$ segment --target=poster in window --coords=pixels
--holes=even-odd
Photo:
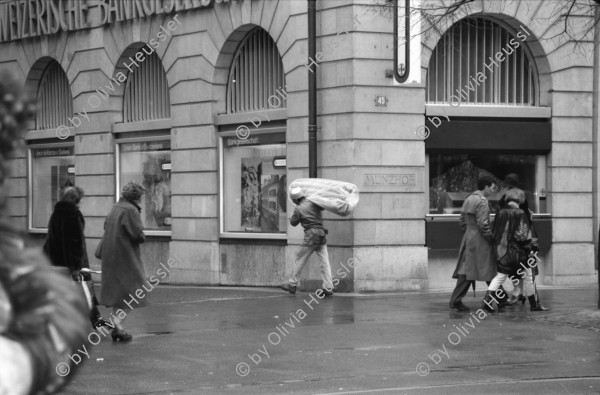
[[[169,230],[171,223],[171,161],[170,140],[157,140],[133,143],[120,143],[121,186],[130,181],[140,182],[146,189],[146,193],[141,197],[142,221],[145,229],[160,230]]]
[[[266,232],[279,232],[279,202],[277,198],[279,193],[279,175],[262,175],[261,180],[261,193],[262,197],[261,204],[261,231]]]
[[[241,158],[241,227],[246,231],[255,231],[260,229],[260,213],[261,201],[260,184],[262,168],[261,163],[261,158]]]
[[[145,223],[148,227],[154,228],[158,228],[170,225],[171,209],[171,186],[170,171],[162,169],[166,168],[165,164],[170,164],[170,153],[157,153],[148,154],[143,164],[143,185],[147,191],[144,207]]]
[[[75,185],[75,173],[73,151],[73,147],[50,147],[50,148],[31,149],[32,163],[32,224],[33,228],[44,228],[47,224],[55,204],[58,202],[63,187]]]
[[[285,168],[275,168],[273,165],[274,157],[268,157],[262,159],[261,167],[262,171],[261,178],[261,232],[280,232],[285,231],[287,218],[285,214],[286,206],[286,192],[287,188],[286,181]]]

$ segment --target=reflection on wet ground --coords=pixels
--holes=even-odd
[[[600,393],[600,313],[596,308],[598,296],[596,288],[558,289],[540,289],[542,303],[552,309],[547,312],[529,312],[529,305],[516,304],[497,314],[485,314],[479,309],[483,292],[478,292],[476,299],[468,297],[463,301],[472,308],[471,312],[461,313],[448,310],[449,292],[431,292],[357,295],[340,294],[320,299],[313,294],[302,292],[292,295],[274,289],[161,287],[152,292],[152,306],[129,313],[126,324],[135,338],[131,344],[113,344],[108,337],[92,349],[90,357],[65,394],[165,394],[238,393],[242,394],[323,393],[424,393]]]

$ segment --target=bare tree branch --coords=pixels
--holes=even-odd
[[[553,2],[555,6],[548,20],[553,22],[549,29],[559,23],[564,27],[548,36],[542,35],[538,40],[557,40],[572,41],[576,48],[581,46],[586,48],[590,41],[589,37],[599,22],[594,11],[596,7],[600,6],[600,0],[560,0]],[[466,14],[470,4],[476,0],[450,0],[446,2],[442,0],[423,0],[423,4],[419,7],[410,7],[411,20],[415,24],[422,23],[422,29],[408,39],[421,35],[427,37],[436,30],[440,35],[443,29],[438,28],[442,26],[448,26],[460,19],[461,15]],[[393,2],[386,0],[376,0],[374,4],[366,5],[366,13],[378,14],[391,20],[393,16]],[[505,0],[494,0],[502,2],[502,6],[506,5]],[[545,1],[546,5],[554,1]],[[400,4],[404,0],[398,0]],[[522,4],[528,4],[525,0]]]

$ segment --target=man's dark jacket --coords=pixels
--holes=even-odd
[[[323,223],[322,214],[323,208],[308,200],[303,198],[299,204],[297,205],[291,218],[289,223],[293,226],[302,225],[305,233],[304,238],[303,245],[321,245],[326,244],[326,238],[327,230],[324,228]]]
[[[49,220],[47,237],[44,246],[44,251],[51,261],[53,265],[66,267],[73,271],[83,268],[89,268],[84,232],[85,222],[82,214],[76,205],[70,202],[58,201]]]

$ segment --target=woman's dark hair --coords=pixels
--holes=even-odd
[[[492,177],[487,175],[483,175],[478,178],[477,183],[477,190],[482,190],[486,188],[484,187],[490,186],[494,184],[496,184],[496,180]]]
[[[84,191],[81,187],[75,186],[69,186],[62,189],[60,201],[67,202],[77,205],[81,200],[84,196]]]

